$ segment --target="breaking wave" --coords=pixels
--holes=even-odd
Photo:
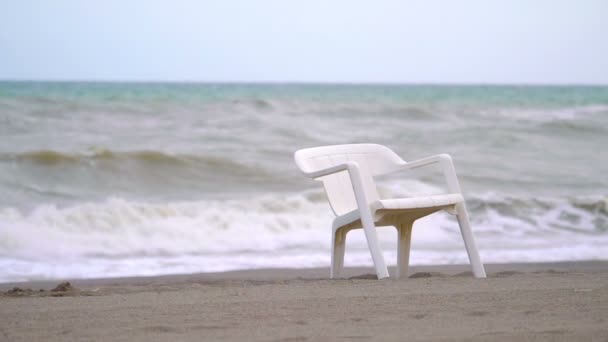
[[[94,149],[87,153],[72,153],[50,150],[42,150],[32,151],[14,154],[8,154],[0,155],[0,160],[10,160],[15,161],[49,165],[60,164],[88,163],[97,161],[118,162],[123,162],[127,161],[151,164],[182,164],[194,162],[211,165],[221,168],[242,167],[242,165],[231,159],[213,156],[209,156],[167,153],[160,151],[145,150],[137,151],[113,151],[105,149]]]
[[[247,268],[272,267],[310,267],[327,266],[329,261],[331,212],[321,192],[310,191],[298,194],[286,195],[276,194],[247,199],[162,203],[138,202],[117,198],[65,207],[42,205],[28,212],[12,208],[0,209],[0,263],[3,267],[0,281],[7,281],[70,277],[100,277],[220,271]],[[505,198],[489,195],[471,197],[468,202],[479,247],[484,261],[496,263],[511,262],[604,259],[608,257],[603,251],[608,247],[608,203],[606,197],[562,199]],[[455,220],[446,213],[422,218],[415,226],[412,257],[412,264],[467,263],[466,256]],[[364,237],[358,230],[349,234],[349,250],[346,261],[347,265],[371,265]],[[395,232],[391,229],[380,229],[380,240],[389,261],[395,258]],[[148,265],[141,271],[141,263]]]

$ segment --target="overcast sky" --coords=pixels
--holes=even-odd
[[[376,82],[417,83],[557,83],[608,84],[608,0],[599,0],[407,1],[275,0],[203,0],[55,1],[0,0],[0,79],[176,81]]]

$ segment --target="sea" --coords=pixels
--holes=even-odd
[[[183,274],[250,269],[328,267],[330,259],[331,223],[334,217],[320,183],[302,176],[294,164],[293,153],[298,149],[324,145],[371,142],[386,145],[407,161],[445,152],[453,157],[471,219],[474,234],[483,263],[542,262],[608,259],[608,86],[395,85],[309,84],[34,82],[4,82],[0,83],[0,282]],[[467,264],[468,260],[455,218],[442,212],[415,222],[411,258],[412,265]],[[385,198],[435,194],[446,191],[440,171],[430,166],[377,179],[380,194]],[[363,233],[358,229],[348,234],[345,266],[372,266]],[[391,227],[377,228],[388,265],[396,264],[396,231]]]

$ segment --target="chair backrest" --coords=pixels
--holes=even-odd
[[[350,161],[356,162],[359,166],[367,200],[371,203],[379,199],[373,176],[389,173],[394,171],[405,162],[389,148],[376,144],[349,144],[318,147],[299,150],[295,153],[294,158],[297,165],[303,172],[313,172],[344,163]],[[347,171],[337,173],[316,179],[322,181],[333,212],[337,215],[342,215],[357,208],[351,181]]]

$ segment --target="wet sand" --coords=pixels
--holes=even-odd
[[[147,341],[152,340],[193,341],[209,340],[244,341],[341,341],[353,340],[404,341],[476,340],[481,341],[544,340],[570,341],[577,340],[608,341],[608,262],[487,265],[488,279],[473,279],[466,266],[413,267],[409,279],[376,281],[370,268],[348,268],[344,275],[352,279],[327,280],[328,269],[238,271],[234,272],[137,278],[74,280],[57,288],[59,281],[10,284],[0,284],[0,341]]]

